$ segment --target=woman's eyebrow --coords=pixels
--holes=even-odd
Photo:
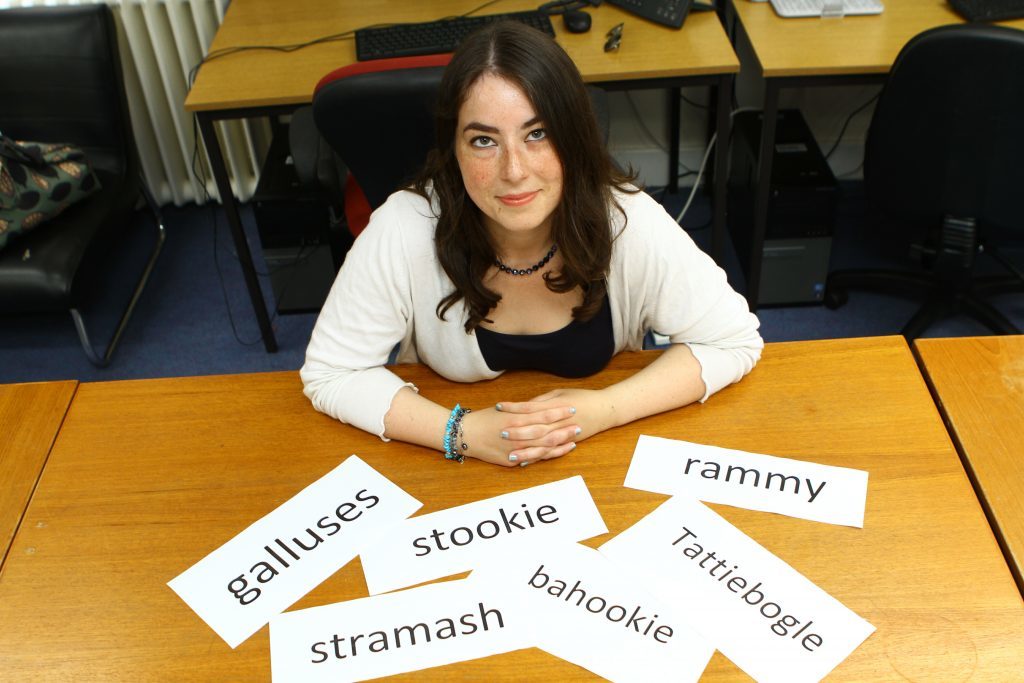
[[[463,132],[471,130],[477,130],[483,132],[495,134],[499,132],[498,128],[477,122],[470,122],[463,128]]]
[[[500,132],[498,128],[474,121],[466,124],[463,129],[463,132],[474,130],[492,134],[496,134]],[[523,124],[522,123],[521,129],[525,129],[533,126],[541,122],[541,116],[535,116]]]

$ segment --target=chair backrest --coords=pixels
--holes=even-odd
[[[966,24],[935,28],[912,38],[897,57],[877,104],[866,143],[864,178],[869,199],[885,212],[924,229],[937,226],[945,215],[976,219],[979,228],[989,230],[1024,229],[1024,51],[1024,32],[1004,27]]]
[[[313,113],[317,127],[326,141],[342,160],[357,180],[372,208],[380,206],[388,196],[410,180],[420,168],[434,143],[434,117],[436,98],[444,67],[451,58],[451,54],[360,62],[335,70],[323,78],[317,86],[313,98]]]
[[[83,147],[93,167],[119,175],[138,176],[138,163],[123,84],[115,24],[109,6],[93,5],[0,10],[0,130],[17,139],[51,142],[71,142]]]

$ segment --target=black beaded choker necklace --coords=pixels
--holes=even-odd
[[[557,249],[557,244],[553,244],[548,253],[536,264],[528,268],[522,269],[510,268],[503,263],[496,257],[494,263],[499,270],[506,273],[517,276],[523,276],[530,275],[546,265],[554,255]]]

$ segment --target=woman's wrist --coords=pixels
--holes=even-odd
[[[464,461],[465,453],[469,447],[465,440],[464,435],[463,421],[466,415],[472,411],[457,403],[448,416],[442,441],[442,451],[446,460],[453,460],[460,463]]]

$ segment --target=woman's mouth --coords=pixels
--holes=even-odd
[[[539,191],[533,191],[525,193],[503,195],[498,197],[499,201],[508,206],[521,206],[529,203],[537,195]]]

